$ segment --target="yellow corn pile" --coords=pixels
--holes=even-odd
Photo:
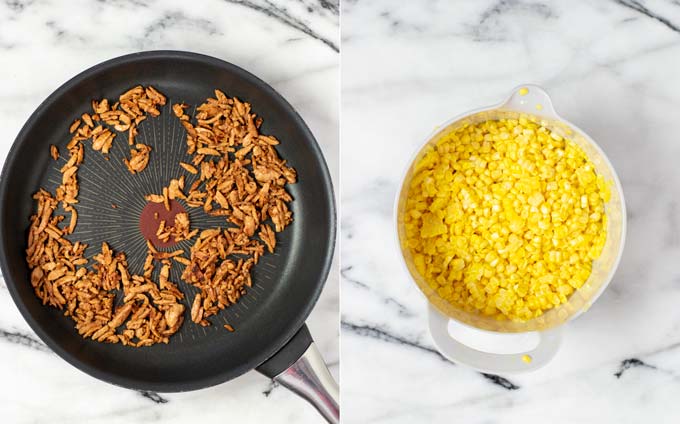
[[[537,123],[534,117],[523,116],[519,118],[484,122],[459,128],[442,138],[416,163],[406,203],[405,218],[406,242],[418,271],[438,294],[452,304],[465,310],[521,322],[539,316],[545,311],[567,301],[568,297],[585,283],[591,272],[592,261],[599,257],[605,242],[607,221],[603,205],[610,199],[610,191],[604,179],[596,174],[586,154],[576,145]]]

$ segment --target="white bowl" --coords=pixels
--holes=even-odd
[[[557,114],[548,95],[540,86],[525,84],[514,89],[508,98],[500,104],[467,112],[446,122],[430,135],[410,160],[395,202],[394,213],[398,246],[407,274],[429,301],[429,328],[435,344],[443,355],[451,360],[485,372],[516,372],[534,370],[546,364],[557,352],[561,337],[560,326],[586,311],[605,289],[612,279],[623,252],[626,229],[626,209],[621,184],[612,165],[602,150],[589,136]],[[532,115],[540,119],[542,125],[571,140],[584,150],[592,162],[598,175],[602,175],[611,186],[611,200],[604,206],[608,218],[607,237],[601,256],[593,262],[592,273],[583,286],[572,294],[567,302],[546,312],[541,316],[525,322],[502,320],[461,310],[440,297],[427,283],[415,268],[410,251],[404,244],[404,231],[403,212],[412,176],[413,167],[431,145],[460,125],[505,118],[517,118],[522,114]],[[464,344],[452,337],[448,332],[449,320],[456,321],[488,338],[490,334],[522,333],[539,332],[540,340],[536,347],[527,351],[512,353],[499,353],[484,351]],[[527,363],[525,355],[529,355],[531,361]],[[500,344],[504,337],[498,337]]]

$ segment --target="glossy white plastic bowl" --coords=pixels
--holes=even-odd
[[[456,117],[443,124],[427,138],[424,144],[412,157],[404,174],[401,186],[395,201],[394,213],[398,246],[407,274],[428,300],[429,316],[429,329],[436,346],[443,355],[449,359],[481,371],[495,373],[531,371],[547,364],[557,352],[561,338],[561,325],[585,312],[600,295],[611,281],[622,255],[626,230],[626,209],[621,184],[612,165],[602,150],[589,136],[557,114],[547,93],[538,85],[526,84],[515,88],[506,100],[496,105],[471,111]],[[532,115],[540,119],[542,125],[571,140],[581,147],[591,160],[598,175],[602,175],[611,187],[611,200],[604,206],[608,217],[607,238],[600,258],[594,261],[591,275],[584,285],[570,296],[568,302],[550,310],[541,316],[525,322],[501,321],[494,318],[461,310],[440,297],[427,283],[417,271],[409,249],[404,244],[404,231],[403,212],[412,176],[413,167],[430,146],[459,126],[489,120],[518,117],[523,114]],[[508,333],[527,333],[537,332],[539,336],[538,344],[529,350],[511,353],[498,353],[506,342]],[[452,319],[466,328],[465,334],[469,341],[471,334],[476,334],[488,344],[489,339],[496,339],[500,349],[472,347],[473,343],[464,344],[449,333],[449,324]]]

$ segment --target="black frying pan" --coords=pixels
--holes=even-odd
[[[308,375],[320,362],[304,322],[317,300],[329,272],[334,246],[336,227],[333,193],[327,166],[312,133],[288,102],[267,84],[241,68],[211,57],[186,52],[158,51],[127,55],[99,64],[68,81],[42,103],[21,130],[8,155],[0,181],[0,264],[12,297],[30,326],[50,348],[77,368],[97,378],[127,388],[169,392],[193,390],[218,384],[255,369],[324,404],[317,405],[330,419],[337,418],[337,399],[323,389],[329,378],[324,366],[319,377]],[[109,161],[86,145],[85,160],[78,175],[80,185],[78,226],[71,239],[89,243],[88,256],[98,251],[105,240],[113,249],[126,252],[132,273],[140,273],[146,250],[139,228],[139,214],[145,205],[144,194],[161,192],[163,185],[183,174],[178,161],[191,162],[185,152],[185,133],[170,109],[173,103],[184,102],[194,107],[211,97],[215,88],[252,104],[252,110],[264,119],[260,132],[274,135],[281,141],[278,151],[297,170],[299,182],[287,187],[294,199],[291,205],[295,221],[277,236],[277,250],[263,257],[253,273],[253,286],[239,302],[210,319],[215,324],[206,328],[193,324],[188,317],[189,301],[197,290],[181,281],[179,264],[173,264],[171,278],[186,294],[187,315],[180,331],[171,337],[170,343],[138,348],[83,339],[75,330],[73,322],[58,310],[41,304],[31,287],[25,255],[29,217],[36,210],[31,195],[42,186],[53,192],[60,180],[59,170],[64,160],[56,162],[49,156],[49,144],[55,144],[64,154],[69,140],[68,128],[72,121],[90,108],[91,99],[114,99],[136,84],[152,85],[169,98],[159,118],[149,118],[140,125],[137,141],[153,146],[150,164],[141,174],[131,176],[121,161],[129,149],[122,133],[114,142]],[[192,224],[200,229],[226,225],[224,219],[209,216],[187,206]],[[222,327],[227,322],[237,330],[229,333]],[[193,242],[187,241],[179,245],[187,251]]]

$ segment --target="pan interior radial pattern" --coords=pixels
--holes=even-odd
[[[147,119],[140,124],[134,141],[151,147],[150,159],[146,168],[138,174],[131,174],[122,161],[130,155],[127,133],[118,134],[108,155],[93,151],[86,140],[85,160],[79,170],[78,223],[75,231],[69,238],[88,244],[86,254],[89,259],[100,251],[102,243],[106,242],[114,251],[126,253],[130,273],[142,274],[147,251],[147,242],[141,230],[140,216],[149,203],[144,197],[149,194],[161,193],[171,180],[184,175],[188,187],[200,177],[187,172],[179,166],[179,162],[191,163],[192,157],[186,153],[186,132],[172,112],[172,103],[168,102],[162,109],[159,117]],[[181,327],[173,342],[182,342],[185,335],[191,338],[203,337],[216,330],[223,331],[223,324],[238,322],[240,310],[249,308],[247,304],[257,302],[258,294],[263,288],[255,281],[248,296],[241,299],[242,305],[236,304],[214,317],[215,325],[208,327],[199,327],[188,322]],[[204,229],[233,226],[225,218],[206,214],[202,208],[189,208],[181,198],[176,200],[188,214],[192,228]],[[191,306],[191,302],[198,290],[183,281],[181,277],[184,266],[172,260],[170,280],[178,285],[186,295],[182,302],[188,310]],[[45,188],[53,192],[61,182],[60,167],[68,160],[62,156],[47,171]],[[184,250],[187,258],[194,240],[184,240],[164,248],[159,246],[160,251]],[[259,276],[268,278],[272,270],[270,265]],[[158,282],[160,267],[156,266],[152,278]],[[116,299],[116,305],[123,304],[123,296],[119,293]],[[60,208],[57,213],[69,215]]]

